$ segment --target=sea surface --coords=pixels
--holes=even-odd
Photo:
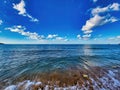
[[[120,45],[0,45],[0,90],[120,90]]]

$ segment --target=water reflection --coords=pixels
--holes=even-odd
[[[96,62],[94,57],[91,57],[95,55],[93,53],[92,46],[90,45],[85,45],[83,48],[83,52],[85,57],[83,63],[84,61],[84,65],[83,65],[85,69],[88,69],[92,66],[96,66],[97,64],[97,62]]]
[[[84,46],[83,47],[83,51],[84,55],[88,56],[92,56],[93,55],[92,50],[90,45],[86,45]]]

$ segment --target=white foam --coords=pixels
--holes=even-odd
[[[36,81],[32,82],[29,80],[25,80],[27,81],[24,81],[16,85],[12,85],[5,88],[5,90],[16,90],[21,87],[24,86],[24,90],[32,90],[32,86],[34,85],[38,86],[42,84],[41,82],[34,82]]]
[[[25,90],[31,90],[32,86],[35,85],[35,82],[32,82],[28,81],[25,86]]]
[[[38,82],[34,85],[42,85],[42,83],[40,82]]]
[[[60,87],[59,87],[55,85],[51,86],[49,85],[45,85],[44,90],[50,90],[51,87],[55,89],[53,90],[88,90],[90,89],[90,85],[92,81],[92,83],[93,89],[96,90],[107,90],[109,89],[114,90],[120,88],[120,81],[115,78],[116,74],[112,71],[110,70],[109,69],[107,74],[107,71],[105,75],[104,73],[103,76],[99,78],[99,77],[94,78],[90,77],[89,78],[91,79],[91,82],[88,81],[85,81],[81,87],[79,84],[73,85],[75,86]],[[16,85],[12,85],[5,88],[4,90],[16,90],[20,88],[21,86],[23,89],[24,90],[31,90],[34,88],[31,86],[38,86],[38,88],[41,84],[42,86],[42,82],[38,82],[27,80],[25,81],[24,81],[20,83],[19,83]],[[42,90],[40,87],[39,90]]]
[[[46,85],[44,89],[47,90],[49,90],[49,85]]]
[[[102,85],[106,88],[112,89],[112,90],[116,88],[120,88],[120,81],[115,78],[115,73],[112,72],[114,71],[109,70],[108,73],[99,79],[102,83]]]
[[[10,85],[12,86],[8,86],[5,90],[17,90],[17,89],[16,85]]]
[[[120,87],[120,81],[118,81],[117,78],[116,80],[114,76],[116,75],[111,71],[109,70],[108,76],[112,79],[113,83],[114,88],[115,87],[119,87],[118,86]]]

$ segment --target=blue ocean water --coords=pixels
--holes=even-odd
[[[69,69],[70,68],[81,68],[97,67],[111,68],[114,66],[120,67],[120,45],[0,45],[0,82],[2,82],[8,80],[8,81],[13,80],[18,77],[27,73],[31,74],[36,73],[41,73],[50,72],[58,70],[64,71]]]

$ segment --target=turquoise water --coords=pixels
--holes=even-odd
[[[113,69],[112,67],[120,68],[120,45],[0,45],[0,82],[5,82],[5,86],[3,85],[0,87],[6,87],[6,85],[11,85],[14,80],[14,79],[26,74],[43,73],[51,72],[59,70],[62,71],[66,71],[70,69],[70,68],[81,69],[86,69],[92,67],[100,67],[108,69],[112,71]]]

